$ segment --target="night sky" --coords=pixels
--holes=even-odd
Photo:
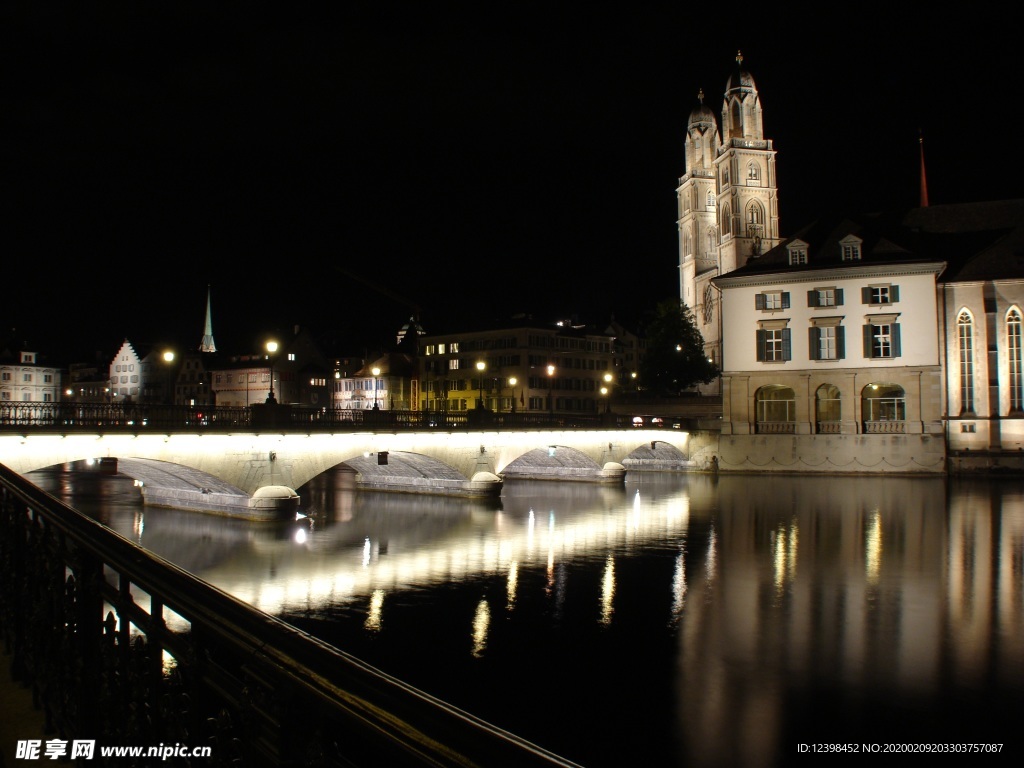
[[[683,135],[700,88],[717,116],[738,48],[762,98],[765,134],[776,148],[782,236],[835,206],[874,209],[918,204],[918,132],[923,130],[931,204],[1019,197],[1019,89],[1011,24],[888,18],[857,5],[858,22],[839,18],[798,26],[792,19],[756,20],[719,31],[727,6],[710,20],[695,18],[691,7],[658,13],[532,10],[527,6],[499,6],[505,17],[413,13],[384,3],[328,12],[298,4],[199,3],[103,3],[89,13],[35,2],[0,12],[12,40],[4,55],[4,183],[7,215],[2,322],[40,352],[65,359],[113,352],[125,337],[141,348],[160,342],[199,346],[208,284],[212,288],[214,336],[222,353],[254,352],[265,337],[300,324],[351,352],[390,339],[417,306],[429,332],[525,312],[604,323],[612,314],[628,322],[678,291],[675,189],[683,170]]]

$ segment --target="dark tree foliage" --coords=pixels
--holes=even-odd
[[[678,299],[668,299],[655,306],[653,317],[645,326],[646,352],[639,366],[640,386],[656,394],[678,394],[698,384],[709,383],[719,374],[719,370],[707,358],[704,352],[703,339],[696,325],[692,311]]]

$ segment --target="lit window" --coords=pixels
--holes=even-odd
[[[961,414],[974,413],[974,393],[973,380],[974,376],[973,363],[973,318],[967,310],[962,310],[959,315],[957,320],[960,384],[961,408]]]
[[[1024,369],[1022,369],[1022,314],[1017,308],[1012,308],[1008,313],[1006,322],[1007,330],[1008,364],[1010,411],[1018,413],[1024,410]]]
[[[789,261],[790,265],[798,265],[807,264],[807,251],[804,249],[790,249],[789,254]]]

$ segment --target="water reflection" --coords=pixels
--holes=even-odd
[[[442,499],[344,491],[325,475],[302,491],[306,518],[274,527],[145,507],[123,486],[84,490],[80,507],[133,540],[269,613],[279,615],[414,684],[591,768],[622,765],[773,766],[795,759],[798,741],[1015,741],[1015,714],[1024,702],[1024,496],[1019,484],[954,482],[933,478],[768,478],[630,474],[624,490],[569,483],[519,483],[506,486],[499,507]],[[73,496],[79,484],[42,473],[36,481]]]

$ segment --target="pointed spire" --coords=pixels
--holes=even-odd
[[[703,105],[704,99],[704,93],[702,87],[699,91],[698,95],[698,99],[701,105]]]
[[[736,60],[738,67],[742,68],[743,57],[742,54],[741,50],[737,50]]]
[[[205,319],[204,334],[199,348],[200,352],[213,353],[217,351],[214,341],[212,329],[211,299],[210,296],[210,287],[208,284],[208,291],[206,313]]]
[[[919,130],[920,160],[920,207],[928,207],[929,203],[925,168],[925,164],[923,146],[923,133]]]

